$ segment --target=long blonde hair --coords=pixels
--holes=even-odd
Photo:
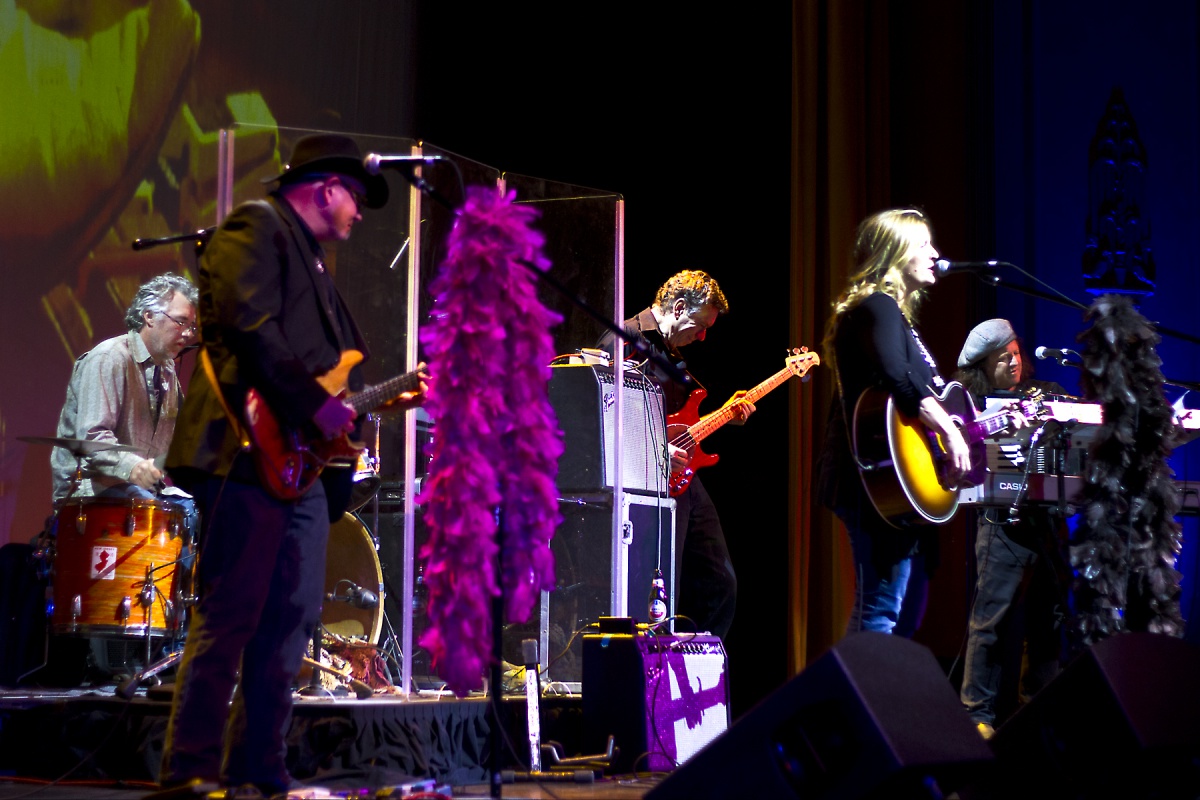
[[[833,303],[833,313],[827,323],[823,346],[827,360],[835,369],[833,341],[841,317],[873,293],[882,292],[896,301],[905,317],[911,323],[915,322],[916,310],[923,296],[922,290],[906,291],[903,269],[912,249],[919,245],[924,238],[932,235],[931,227],[924,213],[915,207],[881,211],[863,220],[857,228],[853,253],[854,272],[850,275],[847,287]]]

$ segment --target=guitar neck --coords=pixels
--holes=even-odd
[[[414,391],[419,388],[420,378],[418,372],[412,372],[392,378],[379,384],[367,387],[361,392],[349,396],[344,400],[354,408],[358,415],[367,413],[395,399],[405,392]]]
[[[1002,412],[990,416],[978,419],[966,426],[964,431],[967,441],[980,441],[1003,431],[1011,425],[1011,414],[1007,412]]]
[[[736,413],[733,403],[705,416],[691,426],[688,431],[694,441],[699,442],[734,418]],[[790,378],[793,374],[790,368],[784,368],[776,374],[765,380],[747,392],[744,400],[754,403]]]

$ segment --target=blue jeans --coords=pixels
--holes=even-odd
[[[848,529],[854,557],[856,584],[856,598],[846,632],[871,631],[891,634],[899,622],[912,571],[912,561],[916,546],[916,538],[912,533],[889,526],[871,507],[855,506],[837,508],[836,513]]]

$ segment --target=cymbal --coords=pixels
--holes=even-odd
[[[137,452],[141,449],[134,446],[102,441],[49,437],[21,436],[17,439],[26,443],[62,447],[78,457],[86,456],[105,451]]]

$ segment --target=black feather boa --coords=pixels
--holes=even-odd
[[[1069,641],[1076,650],[1121,631],[1146,631],[1182,637],[1185,625],[1180,612],[1180,575],[1174,567],[1181,545],[1181,526],[1175,518],[1180,505],[1167,459],[1178,440],[1173,410],[1162,392],[1164,380],[1155,348],[1161,338],[1125,295],[1099,296],[1085,316],[1092,326],[1080,334],[1084,364],[1081,384],[1085,397],[1102,405],[1104,419],[1089,455],[1081,521],[1070,538],[1070,562],[1074,572],[1074,599]]]

